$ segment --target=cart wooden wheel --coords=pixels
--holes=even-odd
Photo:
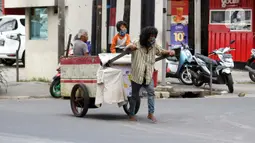
[[[78,117],[83,117],[85,116],[87,112],[89,107],[89,103],[90,99],[89,100],[89,95],[87,87],[83,84],[77,84],[72,88],[70,102],[72,111],[75,116]]]
[[[123,108],[126,114],[129,115],[130,115],[130,111],[129,110],[130,106],[129,102],[130,104],[130,97],[128,97],[128,102],[129,100],[128,104],[124,105]],[[135,112],[135,114],[137,114],[139,110],[140,106],[141,98],[139,97],[136,103]]]

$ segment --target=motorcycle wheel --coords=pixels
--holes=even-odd
[[[186,68],[183,68],[180,73],[180,77],[179,78],[183,84],[184,83],[186,85],[193,85],[192,77],[191,72],[190,74]]]
[[[52,97],[56,98],[60,98],[61,96],[60,83],[60,79],[56,79],[51,83],[50,88],[50,93]]]
[[[195,79],[197,78],[192,78],[192,80],[193,84],[197,87],[200,87],[205,84],[204,83],[202,80]]]
[[[234,88],[233,83],[234,85],[233,80],[233,79],[231,74],[228,74],[227,77],[227,84],[229,91],[229,93],[233,93],[234,92]]]
[[[255,82],[255,74],[254,74],[250,72],[249,71],[249,76],[252,81]]]

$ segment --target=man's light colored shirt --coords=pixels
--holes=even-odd
[[[84,56],[86,52],[87,54],[89,51],[88,52],[88,47],[86,43],[80,40],[75,40],[74,45],[74,49],[73,50],[74,56]]]
[[[133,43],[135,46],[136,44],[137,49],[131,53],[131,65],[132,73],[131,71],[132,81],[133,81],[138,84],[143,84],[144,79],[146,79],[146,85],[150,84],[154,70],[155,58],[156,54],[157,56],[161,56],[163,52],[167,51],[163,49],[156,43],[149,48],[148,49],[144,47],[141,46],[139,41],[138,40]]]

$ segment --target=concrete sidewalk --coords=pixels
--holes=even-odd
[[[14,99],[29,98],[47,98],[51,97],[49,91],[49,87],[48,83],[32,82],[10,82],[7,89],[7,93],[5,88],[1,88],[0,93],[0,99],[9,99],[16,98]]]
[[[239,84],[246,83],[252,83],[251,78],[250,80],[248,71],[238,70],[233,70],[232,74],[234,82],[237,83],[241,83]]]

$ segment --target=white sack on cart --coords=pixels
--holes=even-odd
[[[113,104],[114,103],[118,103],[119,106],[122,106],[126,104],[127,102],[127,98],[125,94],[123,84],[124,84],[123,79],[122,70],[118,69],[110,68],[102,68],[102,67],[98,70],[97,75],[97,89],[96,96],[95,105],[98,106],[103,103]]]
[[[102,63],[102,65],[104,65],[111,59],[119,55],[121,53],[102,53],[98,55],[100,56],[99,57]],[[131,55],[126,55],[122,57],[114,62],[112,63],[115,64],[130,64],[131,62]]]

